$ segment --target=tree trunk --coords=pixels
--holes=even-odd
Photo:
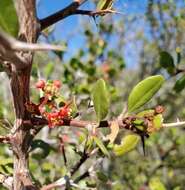
[[[21,70],[17,70],[17,69],[12,63],[12,72],[10,78],[10,83],[13,100],[14,103],[15,117],[16,115],[14,127],[12,131],[14,135],[12,141],[12,148],[14,155],[14,174],[13,179],[14,177],[13,188],[15,190],[20,190],[37,189],[33,184],[30,175],[29,170],[28,151],[33,137],[30,133],[30,129],[27,128],[24,121],[28,121],[30,119],[30,115],[25,108],[25,103],[29,101],[29,88],[31,68],[32,67],[33,53],[29,52],[20,52],[20,54],[27,62],[25,68]],[[36,17],[35,0],[14,0],[15,5],[19,21],[19,40],[32,43],[36,42],[38,34],[38,23]]]

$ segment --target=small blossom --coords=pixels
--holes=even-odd
[[[61,89],[61,82],[58,80],[54,80],[53,83],[54,86],[59,89],[60,87]]]
[[[44,89],[45,85],[45,81],[43,80],[41,80],[36,83],[36,88],[40,89]]]

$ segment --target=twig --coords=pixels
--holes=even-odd
[[[168,128],[177,127],[185,126],[185,121],[180,121],[182,122],[177,121],[179,122],[171,123],[164,123],[163,126],[164,128]]]
[[[78,8],[78,7],[86,1],[83,0],[77,0],[73,2],[70,5],[63,9],[45,18],[40,20],[40,23],[41,31],[52,25],[61,20],[69,16],[74,14],[74,13]]]
[[[9,144],[10,142],[10,138],[12,138],[8,135],[6,136],[0,136],[0,143]]]
[[[68,179],[69,178],[65,176],[59,179],[53,183],[43,186],[40,190],[48,190],[59,187],[62,188],[60,187],[65,187],[66,185],[66,183]]]
[[[40,20],[41,31],[54,24],[61,20],[65,19],[67,17],[74,15],[86,15],[94,17],[95,16],[102,15],[102,16],[106,14],[113,13],[120,14],[124,14],[122,13],[111,9],[99,10],[94,10],[96,11],[88,10],[79,10],[78,7],[82,4],[88,0],[80,1],[81,0],[77,0],[75,1],[65,8],[45,18]]]
[[[95,16],[102,16],[106,14],[112,13],[113,14],[123,14],[123,13],[110,9],[106,9],[104,10],[98,10],[94,11],[90,10],[77,10],[72,14],[77,14],[90,16],[94,17]]]
[[[74,166],[71,170],[70,172],[70,176],[72,176],[77,172],[80,167],[89,157],[89,156],[86,152],[85,150],[81,158],[80,159]]]
[[[74,181],[74,183],[77,183],[85,178],[91,176],[89,175],[93,175],[92,174],[96,169],[99,164],[103,161],[103,158],[99,158],[88,170],[81,175],[77,177]]]

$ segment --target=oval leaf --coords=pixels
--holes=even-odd
[[[115,145],[113,149],[115,154],[115,155],[119,156],[123,155],[128,152],[135,148],[138,143],[140,139],[141,138],[137,135],[135,134],[131,134],[126,136],[122,139],[122,141],[120,145]]]
[[[6,32],[10,34],[15,37],[17,36],[18,32],[18,21],[16,13],[14,6],[13,0],[1,0],[0,13],[0,28],[1,28]]]
[[[164,51],[163,50],[160,54],[160,63],[161,67],[165,68],[168,72],[168,73],[173,74],[175,70],[175,66],[173,58],[168,52]]]
[[[176,82],[174,86],[174,89],[177,93],[182,91],[185,87],[185,75],[183,76],[178,80]]]
[[[160,75],[155,75],[157,76],[152,76],[147,78],[140,82],[134,87],[129,96],[128,101],[128,112],[132,112],[136,110],[142,106],[150,100],[156,93],[160,88],[164,82],[164,77]]]
[[[109,105],[109,98],[108,93],[105,82],[103,79],[99,79],[94,86],[93,90],[92,91],[92,98],[94,106],[95,111],[97,116],[98,121],[100,121],[104,119],[108,113]]]
[[[31,145],[31,150],[29,151],[34,151],[35,149],[40,148],[42,151],[42,153],[36,155],[35,157],[38,158],[46,158],[49,154],[52,149],[52,147],[47,143],[42,140],[38,139],[37,139],[33,141]]]

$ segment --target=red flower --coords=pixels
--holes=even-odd
[[[66,106],[65,106],[61,108],[59,112],[59,116],[62,118],[69,118],[71,114],[71,109]]]
[[[36,83],[36,88],[41,89],[43,89],[45,86],[45,81],[43,80],[41,80]]]

